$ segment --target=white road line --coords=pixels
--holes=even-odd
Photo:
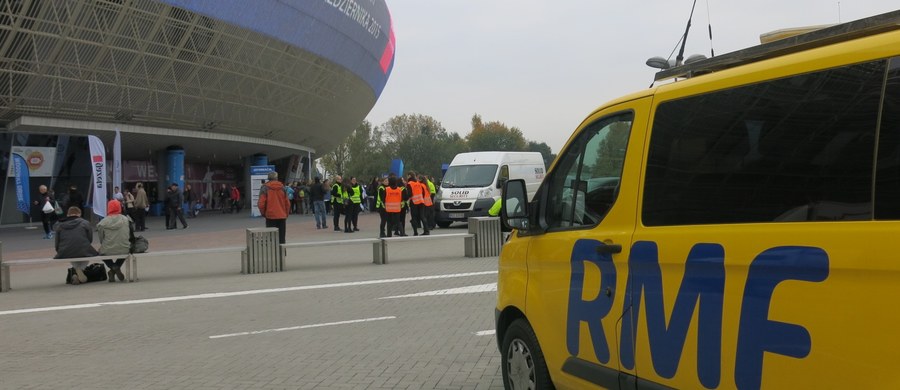
[[[431,291],[411,294],[385,297],[379,298],[380,299],[389,299],[404,298],[417,297],[436,296],[447,295],[466,294],[488,292],[492,292],[497,291],[497,283],[490,283],[487,284],[440,290]]]
[[[255,331],[243,332],[219,335],[209,336],[209,339],[214,339],[231,337],[262,334],[267,333],[316,328],[320,327],[341,325],[368,322],[392,319],[396,319],[396,316],[387,316],[385,317],[380,317],[360,319],[326,323],[314,324],[281,328],[270,329]]]
[[[300,286],[268,289],[250,290],[220,293],[208,293],[202,294],[143,299],[70,305],[21,309],[0,311],[0,316],[8,315],[60,311],[104,306],[145,304],[189,300],[219,298],[298,291],[370,285],[444,279],[496,274],[497,270],[477,272],[434,275],[401,278],[373,280]]]
[[[496,334],[496,330],[492,329],[493,330],[488,330],[480,331],[473,333],[477,336],[483,336],[494,335]]]

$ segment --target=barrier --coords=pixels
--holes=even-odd
[[[469,233],[475,236],[474,257],[482,257],[499,256],[504,240],[504,236],[501,228],[500,219],[496,217],[469,217],[468,224]]]
[[[247,246],[246,250],[242,256],[242,274],[251,274],[273,272],[280,272],[284,270],[284,250],[279,245],[279,232],[277,228],[247,228]]]

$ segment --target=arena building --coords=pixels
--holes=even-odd
[[[28,162],[30,174],[29,191],[36,197],[38,185],[46,184],[62,195],[72,184],[89,199],[91,166],[87,135],[100,137],[111,161],[116,131],[120,132],[124,188],[143,181],[154,202],[168,182],[188,183],[203,193],[205,207],[215,206],[214,188],[236,182],[243,189],[249,181],[249,166],[272,165],[288,181],[308,178],[313,160],[345,139],[371,110],[389,78],[393,65],[395,43],[390,14],[384,0],[0,0],[0,148],[7,177],[3,184],[0,224],[28,222],[28,214],[17,209],[15,186],[9,163],[12,154],[22,155]]]

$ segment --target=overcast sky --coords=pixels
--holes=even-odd
[[[521,129],[527,139],[548,143],[555,153],[561,149],[574,129],[593,109],[613,98],[649,87],[655,71],[643,64],[651,56],[668,56],[683,33],[693,0],[603,1],[599,0],[386,0],[392,15],[397,45],[393,72],[379,100],[366,119],[379,126],[392,116],[415,113],[429,115],[441,122],[449,131],[465,136],[471,130],[470,119],[477,112],[486,121],[496,120]],[[721,54],[757,45],[760,33],[790,27],[846,22],[895,10],[900,4],[895,0],[760,0],[746,1],[698,0],[684,56],[710,53],[707,25],[711,20],[715,53]]]

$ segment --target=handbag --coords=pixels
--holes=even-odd
[[[149,242],[145,237],[141,236],[135,236],[133,241],[131,244],[131,253],[145,253],[149,248]]]
[[[54,201],[54,211],[57,216],[63,216],[63,211],[59,205],[60,204],[56,201]]]
[[[42,209],[43,213],[50,214],[48,213],[53,213],[55,210],[52,204],[48,201],[46,201],[43,206]]]

